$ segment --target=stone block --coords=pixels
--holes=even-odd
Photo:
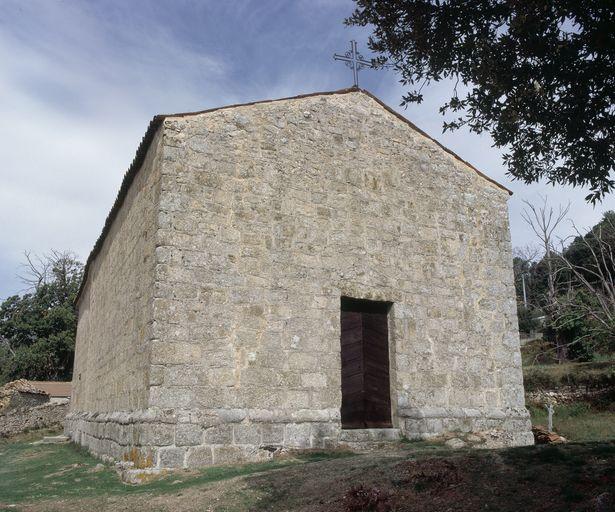
[[[260,428],[262,435],[262,441],[261,441],[263,445],[282,445],[284,442],[284,438],[285,426],[282,424],[261,424]]]
[[[286,424],[284,446],[291,448],[309,448],[311,440],[310,438],[311,432],[311,427],[309,423],[293,424]]]
[[[158,464],[160,468],[171,468],[175,469],[184,467],[184,460],[186,453],[186,448],[181,448],[167,447],[165,448],[161,448],[158,452],[159,463]]]
[[[241,447],[235,446],[213,446],[213,460],[216,465],[220,465],[237,464],[242,462],[245,460],[244,456],[244,452]]]
[[[326,387],[327,383],[327,378],[325,374],[319,373],[308,373],[301,374],[301,386],[308,388],[317,388]]]
[[[328,410],[300,409],[296,411],[291,413],[290,416],[291,419],[296,422],[324,422],[329,421],[330,418]]]
[[[203,439],[203,444],[231,444],[233,441],[233,425],[225,424],[205,429]]]
[[[312,448],[321,448],[325,449],[333,444],[336,444],[340,434],[340,428],[339,424],[327,423],[312,423],[311,427],[310,444]]]
[[[243,421],[247,416],[246,410],[242,409],[216,409],[215,413],[219,418],[221,422],[226,423],[234,423]]]
[[[175,431],[175,444],[178,446],[194,446],[202,443],[203,435],[203,429],[199,424],[183,423],[176,425]]]
[[[188,449],[186,457],[186,466],[190,468],[198,468],[208,466],[213,464],[213,451],[211,446],[195,446]]]
[[[261,437],[260,426],[257,424],[234,424],[233,427],[233,440],[234,444],[240,444],[255,445],[257,446],[261,444]]]
[[[150,389],[150,405],[154,407],[167,408],[187,408],[195,406],[195,390],[193,387],[183,386],[179,387],[153,386]]]
[[[424,424],[424,428],[426,432],[433,433],[440,433],[444,430],[442,420],[440,419],[426,419]]]
[[[174,440],[174,429],[173,425],[165,424],[148,423],[140,425],[140,442],[139,444],[147,446],[167,446],[173,444]]]
[[[153,364],[188,364],[201,359],[201,346],[197,344],[183,342],[173,343],[157,341],[152,343],[151,350]]]

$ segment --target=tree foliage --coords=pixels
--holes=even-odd
[[[507,148],[504,159],[511,177],[530,183],[543,178],[552,183],[588,186],[592,192],[585,198],[594,203],[615,187],[612,175],[615,149],[615,3],[610,0],[475,0],[457,1],[435,0],[355,0],[357,8],[345,23],[374,28],[368,44],[371,50],[380,54],[379,61],[389,58],[401,76],[401,83],[409,88],[401,103],[422,102],[424,85],[446,79],[452,83],[452,96],[440,109],[441,113],[450,113],[454,119],[443,124],[446,131],[465,126],[477,133],[490,132],[496,147]]]
[[[81,282],[83,266],[71,253],[54,251],[49,255],[34,262],[27,253],[27,276],[22,279],[32,287],[28,294],[10,296],[0,304],[0,382],[20,378],[40,380],[66,380],[71,379],[76,329],[76,313],[74,301]]]

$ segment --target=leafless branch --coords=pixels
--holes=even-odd
[[[12,347],[10,341],[5,337],[1,335],[0,336],[0,345],[5,346],[10,353],[13,357],[15,356],[15,352]]]

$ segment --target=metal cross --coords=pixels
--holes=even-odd
[[[357,49],[357,42],[351,39],[350,44],[350,50],[343,55],[338,54],[334,54],[334,59],[337,60],[344,61],[347,67],[351,68],[353,72],[354,86],[359,87],[358,76],[358,71],[366,67],[374,67],[371,61],[366,61]]]

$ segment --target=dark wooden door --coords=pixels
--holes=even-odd
[[[380,428],[391,427],[388,339],[388,321],[387,317],[388,303],[342,299],[341,322],[342,401],[341,414],[343,428]]]

